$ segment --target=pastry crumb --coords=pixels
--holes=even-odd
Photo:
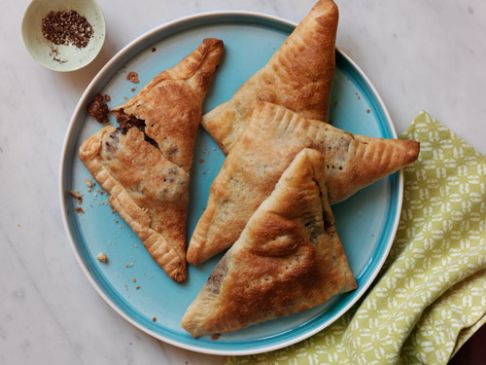
[[[68,192],[71,196],[73,198],[79,203],[77,204],[82,204],[83,200],[83,197],[78,191],[72,190]]]
[[[372,110],[368,109],[367,108],[366,113],[370,113],[371,111]]]
[[[133,83],[139,83],[139,80],[138,73],[133,71],[130,71],[127,75],[127,80],[128,80]]]
[[[137,87],[132,87],[130,90],[133,92],[135,92],[136,88]]]
[[[106,102],[112,101],[111,100],[111,96],[107,94],[105,94],[104,97]]]
[[[79,207],[76,207],[75,210],[78,214],[84,214],[84,212],[83,208]]]
[[[150,50],[153,52],[155,52],[156,51],[156,47],[154,47]]]
[[[85,183],[88,189],[88,192],[91,192],[95,186],[95,183],[91,180],[87,178],[88,179],[84,179],[84,183]]]
[[[155,316],[152,317],[152,322],[156,322],[157,321],[157,317]]]
[[[108,262],[108,258],[106,254],[103,252],[99,252],[101,253],[98,253],[97,257],[96,257],[98,261],[100,261],[102,263],[106,264]]]
[[[214,340],[218,340],[220,338],[221,334],[213,334],[212,336],[211,334],[211,339]]]

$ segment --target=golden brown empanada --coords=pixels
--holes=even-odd
[[[195,337],[208,334],[218,334],[237,330],[252,324],[278,317],[296,313],[326,302],[335,295],[357,287],[338,236],[325,185],[325,162],[322,153],[312,149],[304,149],[298,154],[282,176],[271,195],[260,205],[248,222],[240,237],[215,268],[208,281],[183,317],[182,326]]]
[[[183,281],[186,276],[186,268],[184,250],[185,224],[188,198],[189,174],[183,169],[165,158],[156,147],[145,141],[143,132],[135,128],[131,128],[124,134],[119,129],[109,126],[104,128],[84,142],[80,151],[81,158],[93,176],[108,194],[110,204],[130,226],[140,238],[156,262],[176,281]]]
[[[216,39],[204,39],[202,44],[194,51],[177,65],[159,74],[135,96],[126,103],[114,109],[113,112],[119,122],[137,124],[137,119],[145,123],[145,134],[157,143],[162,154],[169,160],[188,171],[191,165],[195,138],[201,119],[202,105],[214,73],[220,61],[224,51],[223,41]]]
[[[261,101],[256,107],[248,127],[235,145],[225,161],[222,168],[212,184],[206,209],[198,222],[190,243],[187,258],[190,263],[197,264],[204,261],[231,246],[238,238],[248,220],[260,204],[273,190],[279,178],[299,151],[307,147],[313,148],[326,154],[326,166],[327,184],[331,203],[340,201],[367,185],[409,164],[417,159],[420,145],[415,141],[372,138],[354,135],[317,120],[307,119],[281,106]]]
[[[288,108],[308,118],[326,120],[328,112],[328,101],[335,68],[335,43],[338,20],[338,9],[332,0],[320,0],[316,4],[272,57],[267,64],[245,83],[241,87],[231,100],[222,104],[203,116],[202,125],[218,143],[225,153],[228,153],[232,146],[247,126],[254,107],[258,100],[268,101]]]
[[[115,109],[114,113],[120,125],[118,129],[107,127],[85,141],[80,148],[80,157],[93,176],[108,193],[110,204],[138,235],[154,259],[174,281],[183,282],[186,278],[185,247],[189,181],[189,175],[195,139],[201,116],[202,104],[212,77],[223,53],[223,42],[215,39],[205,39],[202,44],[179,64],[157,76],[134,97],[125,104]]]

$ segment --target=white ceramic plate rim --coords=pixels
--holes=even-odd
[[[272,351],[292,345],[308,338],[328,326],[340,317],[364,295],[369,287],[374,281],[389,254],[399,224],[400,214],[396,215],[384,252],[369,279],[361,288],[362,292],[358,295],[331,318],[312,330],[301,335],[279,343],[262,347],[255,350],[248,349],[242,350],[228,350],[206,349],[175,341],[151,330],[146,328],[129,317],[104,293],[90,274],[79,253],[70,230],[67,218],[67,213],[65,204],[64,179],[65,174],[64,165],[75,122],[75,118],[84,104],[93,86],[102,78],[104,73],[108,70],[134,46],[145,39],[165,29],[185,23],[197,20],[223,16],[251,16],[295,27],[297,24],[283,18],[257,12],[245,11],[213,11],[183,17],[156,27],[139,36],[115,54],[96,75],[84,91],[72,115],[64,141],[60,164],[59,192],[63,223],[72,250],[83,272],[97,292],[110,307],[131,324],[142,331],[157,339],[180,348],[196,352],[217,355],[231,355],[235,356],[255,354]],[[381,97],[372,83],[360,67],[343,51],[338,51],[350,62],[372,91],[386,118],[394,138],[398,137],[389,113]],[[403,197],[404,178],[403,171],[399,171],[399,178],[397,210],[401,212]]]

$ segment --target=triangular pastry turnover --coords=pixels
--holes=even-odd
[[[354,135],[317,120],[307,119],[281,106],[260,101],[255,109],[248,127],[235,145],[225,161],[222,168],[212,184],[206,209],[198,222],[190,243],[187,258],[190,263],[197,264],[204,261],[231,246],[240,235],[248,220],[262,202],[273,190],[279,178],[300,150],[309,147],[326,154],[326,163],[324,167],[326,173],[328,190],[331,203],[341,201],[358,190],[393,172],[417,160],[420,145],[415,141],[407,140],[373,138]]]
[[[106,127],[85,141],[80,148],[80,157],[92,175],[109,195],[109,200],[113,209],[118,212],[140,238],[154,259],[174,281],[183,282],[186,278],[185,244],[186,236],[186,220],[188,204],[189,175],[195,139],[201,117],[202,105],[211,80],[223,53],[223,42],[216,39],[205,39],[202,44],[180,63],[172,68],[159,74],[133,98],[113,111],[120,125],[117,129],[113,127]]]
[[[225,153],[228,153],[249,122],[251,114],[258,100],[266,101],[281,105],[308,118],[323,120],[327,119],[330,91],[335,68],[335,43],[338,20],[338,8],[332,0],[320,0],[315,5],[271,58],[266,65],[240,87],[232,99],[222,104],[203,116],[202,125],[218,143]]]
[[[203,288],[183,317],[182,326],[195,337],[210,334],[218,334],[237,330],[250,325],[278,317],[297,313],[326,302],[333,296],[357,288],[337,232],[334,217],[330,208],[325,182],[325,162],[322,153],[312,149],[303,149],[296,157],[281,177],[270,196],[255,211],[238,240],[217,265]]]

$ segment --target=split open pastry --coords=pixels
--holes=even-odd
[[[109,195],[109,201],[113,209],[118,212],[140,238],[154,259],[174,281],[181,282],[186,279],[185,243],[186,237],[186,220],[188,204],[189,174],[193,153],[194,143],[202,112],[202,104],[208,89],[210,82],[223,53],[223,42],[216,39],[205,39],[201,45],[176,66],[161,73],[157,76],[134,97],[125,104],[112,110],[121,127],[106,127],[85,141],[80,148],[80,157],[92,175]]]
[[[203,288],[183,317],[182,326],[195,337],[210,334],[218,334],[237,330],[250,325],[278,317],[297,313],[326,302],[333,296],[356,288],[356,284],[337,233],[334,217],[330,207],[326,186],[324,154],[312,149],[305,149],[300,151],[281,177],[270,196],[255,211],[238,240],[217,265]]]
[[[274,54],[266,65],[240,87],[232,99],[222,104],[203,116],[202,125],[212,136],[226,154],[228,153],[249,122],[251,114],[258,100],[266,101],[281,105],[308,118],[323,120],[327,120],[329,98],[332,81],[335,69],[335,43],[338,20],[338,9],[332,0],[319,0],[278,50]]]
[[[419,152],[419,145],[416,141],[406,140],[373,138],[351,134],[320,121],[305,118],[281,106],[261,101],[255,109],[248,127],[230,152],[211,187],[207,206],[194,231],[188,250],[188,261],[193,264],[198,264],[221,252],[232,245],[239,237],[248,220],[258,207],[272,192],[279,178],[300,150],[307,147],[315,149],[326,154],[325,168],[330,202],[334,203],[342,200],[364,187],[395,171],[400,169],[416,160]]]

